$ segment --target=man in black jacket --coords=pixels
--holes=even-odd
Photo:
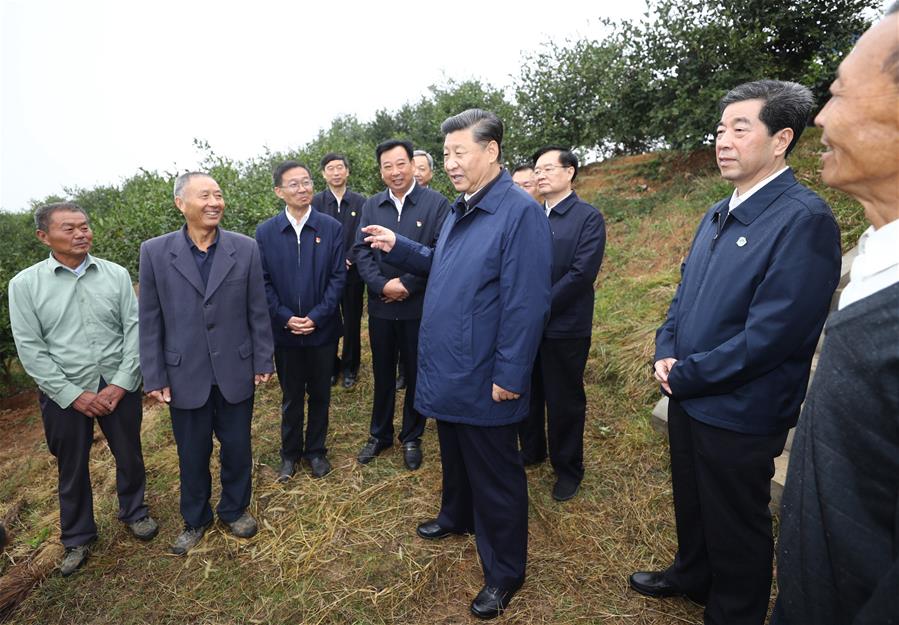
[[[426,420],[414,407],[418,337],[426,279],[406,273],[384,260],[382,253],[363,243],[358,235],[354,251],[359,273],[368,286],[369,316],[369,330],[374,378],[374,396],[369,440],[359,452],[358,461],[364,465],[392,444],[394,432],[395,379],[397,351],[401,352],[406,365],[406,385],[402,428],[398,438],[403,445],[405,465],[412,471],[420,466],[422,457],[420,443]],[[360,226],[383,225],[417,242],[433,247],[449,207],[448,201],[441,194],[418,185],[414,179],[413,146],[407,141],[389,140],[378,145],[376,150],[381,176],[388,188],[366,200]]]
[[[344,325],[342,354],[339,358],[335,350],[331,385],[336,384],[339,376],[343,374],[343,384],[345,388],[352,388],[355,384],[360,363],[360,343],[361,321],[363,306],[364,286],[352,257],[352,250],[359,227],[365,196],[350,190],[347,183],[350,173],[349,162],[344,154],[328,153],[321,160],[320,165],[322,174],[328,186],[327,190],[314,194],[311,207],[334,218],[342,225],[347,270],[346,281],[342,295],[340,306]]]
[[[866,32],[840,66],[831,90],[833,97],[814,119],[823,130],[822,179],[828,185],[851,194],[862,204],[871,226],[861,237],[848,284],[840,296],[839,309],[829,317],[821,356],[796,431],[782,503],[777,573],[780,592],[771,625],[899,624],[899,352],[896,341],[899,313],[899,165],[896,149],[899,126],[896,105],[899,95],[899,3],[894,3],[885,18]]]
[[[583,436],[586,412],[586,401],[583,378],[591,340],[594,303],[594,283],[602,261],[606,237],[604,219],[598,210],[578,197],[571,187],[578,171],[578,159],[572,152],[563,147],[549,146],[541,149],[534,155],[536,179],[553,235],[552,301],[549,321],[544,331],[532,378],[532,393],[528,418],[519,426],[523,461],[526,465],[540,462],[547,456],[547,434],[548,429],[549,454],[557,479],[551,494],[558,501],[565,501],[575,496],[583,476]],[[548,412],[544,425],[544,404]]]

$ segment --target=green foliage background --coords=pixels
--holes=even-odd
[[[454,193],[441,167],[442,137],[438,127],[445,118],[473,106],[495,111],[505,122],[504,158],[510,165],[526,161],[536,148],[548,144],[570,145],[588,160],[599,155],[637,153],[657,148],[694,149],[708,143],[716,118],[716,101],[730,88],[749,79],[772,78],[797,81],[811,87],[822,104],[838,63],[875,15],[879,0],[649,0],[644,18],[636,22],[608,23],[604,39],[547,44],[524,56],[520,73],[507,91],[473,80],[432,86],[429,94],[394,111],[378,110],[368,122],[350,116],[336,118],[309,143],[286,153],[267,152],[242,162],[218,156],[206,142],[195,142],[206,156],[199,168],[210,172],[224,189],[227,205],[224,227],[251,235],[259,222],[275,213],[280,205],[271,190],[272,165],[289,157],[310,165],[317,190],[325,188],[317,163],[329,150],[347,154],[351,167],[351,187],[368,196],[383,188],[373,154],[376,143],[392,137],[407,139],[436,157],[433,187],[451,197]],[[66,199],[78,202],[90,213],[95,234],[94,254],[124,265],[136,279],[139,242],[179,227],[183,220],[173,205],[170,191],[177,172],[140,171],[118,185],[66,190],[68,198],[47,197],[33,205]],[[7,385],[15,355],[8,317],[7,283],[17,272],[46,256],[47,251],[35,238],[29,212],[0,214],[0,365]]]

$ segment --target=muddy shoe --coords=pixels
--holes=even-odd
[[[171,546],[171,552],[176,555],[184,555],[199,543],[210,524],[208,524],[198,527],[193,527],[185,524],[184,530],[175,540]]]
[[[159,528],[157,523],[151,516],[145,516],[143,518],[128,524],[128,526],[134,536],[141,540],[148,541],[154,538],[158,533]]]
[[[91,543],[80,545],[74,547],[66,548],[65,553],[60,565],[60,572],[63,577],[67,577],[71,575],[85,563],[89,556],[90,552]]]
[[[245,510],[244,513],[236,520],[227,524],[232,534],[240,538],[247,538],[251,537],[257,533],[257,523],[253,516]]]

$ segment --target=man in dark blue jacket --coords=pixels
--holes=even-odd
[[[353,259],[352,250],[359,227],[365,196],[348,189],[347,182],[350,170],[347,158],[343,154],[328,153],[320,160],[321,172],[329,188],[314,195],[311,205],[314,209],[334,218],[342,225],[346,268],[346,281],[340,303],[340,307],[344,326],[342,354],[339,358],[335,349],[334,363],[331,384],[335,384],[342,373],[344,388],[351,388],[355,385],[360,363],[360,338],[364,291],[364,286]]]
[[[598,210],[578,197],[571,187],[578,171],[578,158],[565,147],[546,146],[534,154],[536,180],[553,235],[552,298],[550,319],[543,335],[532,379],[532,394],[528,418],[523,422],[519,433],[524,465],[542,462],[547,454],[547,433],[549,445],[549,456],[557,478],[551,494],[558,502],[574,498],[583,477],[583,439],[586,411],[586,400],[583,378],[591,341],[594,300],[594,284],[602,261],[606,239],[604,219]]]
[[[774,458],[782,452],[789,428],[795,425],[805,393],[813,354],[839,277],[841,259],[839,230],[828,204],[797,181],[784,160],[804,129],[814,103],[809,89],[795,83],[760,81],[734,87],[720,102],[721,117],[716,130],[716,156],[721,175],[735,186],[734,194],[711,207],[700,222],[665,321],[656,336],[655,376],[669,397],[669,433],[678,550],[672,565],[662,572],[635,572],[629,580],[634,590],[650,596],[684,595],[706,604],[705,624],[758,625],[764,622],[771,590],[773,546],[769,500]]]
[[[524,581],[527,555],[527,483],[517,444],[518,423],[527,415],[531,371],[549,309],[552,242],[548,222],[535,201],[515,185],[500,163],[503,125],[494,113],[472,108],[446,120],[440,128],[445,135],[444,166],[456,190],[461,192],[444,223],[435,250],[378,226],[367,226],[365,242],[384,252],[392,264],[429,277],[421,326],[416,409],[437,419],[443,474],[441,509],[437,518],[420,524],[416,533],[427,540],[474,532],[486,583],[471,604],[472,614],[483,619],[499,616]]]
[[[311,174],[307,167],[295,161],[285,161],[274,170],[273,178],[275,194],[286,203],[285,210],[259,225],[256,232],[275,346],[275,363],[282,392],[281,459],[278,481],[287,481],[294,473],[296,464],[302,457],[309,463],[313,477],[321,478],[331,470],[326,454],[325,440],[328,426],[332,364],[342,326],[338,306],[346,277],[346,256],[341,225],[334,219],[311,208],[313,185]],[[304,443],[304,400],[308,392],[308,413]]]
[[[369,439],[358,454],[358,461],[364,465],[393,444],[396,385],[397,355],[401,354],[406,366],[406,390],[401,431],[398,438],[403,447],[405,465],[411,470],[419,468],[422,459],[421,442],[426,418],[414,408],[419,330],[427,278],[410,274],[391,263],[378,251],[361,242],[361,236],[355,250],[355,256],[360,275],[368,286],[369,331],[374,379],[374,395]],[[363,208],[361,226],[376,224],[387,226],[416,242],[433,247],[450,205],[442,195],[415,182],[412,144],[407,141],[389,140],[376,146],[376,157],[386,189],[368,199]]]

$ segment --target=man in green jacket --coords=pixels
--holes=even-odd
[[[58,461],[61,538],[66,551],[59,570],[67,577],[84,563],[98,534],[94,519],[89,464],[95,419],[103,432],[116,462],[116,484],[119,501],[119,517],[138,539],[151,540],[158,532],[157,524],[149,515],[144,499],[145,475],[140,438],[142,413],[138,345],[137,304],[130,277],[124,267],[89,255],[93,236],[86,213],[75,203],[57,203],[39,207],[34,214],[38,239],[52,250],[48,258],[18,273],[9,283],[10,320],[20,362],[38,386],[41,411],[48,448]]]

